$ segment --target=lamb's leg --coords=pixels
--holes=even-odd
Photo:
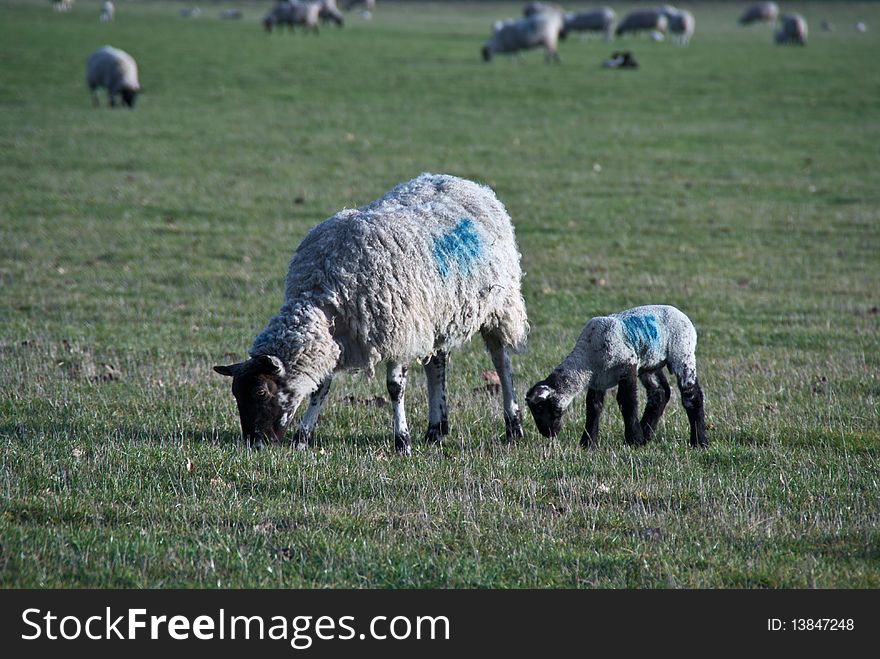
[[[394,442],[395,450],[402,455],[411,455],[411,442],[406,419],[404,405],[404,398],[407,376],[407,367],[397,363],[389,362],[387,368],[386,385],[392,405]]]
[[[313,432],[318,420],[320,410],[329,391],[332,381],[332,373],[320,384],[318,388],[311,396],[309,404],[306,410],[301,418],[292,440],[293,445],[298,449],[306,449],[311,445]]]
[[[429,423],[425,438],[428,442],[439,443],[443,437],[449,433],[445,385],[446,355],[443,351],[437,351],[424,366],[427,384],[429,412]]]
[[[687,414],[690,426],[690,442],[691,446],[708,447],[708,442],[705,431],[704,408],[704,400],[703,393],[696,379],[695,378],[691,386],[680,387],[681,400]]]
[[[505,424],[505,435],[508,440],[524,436],[520,411],[516,402],[510,358],[504,345],[498,337],[492,332],[484,332],[483,337],[501,384],[503,403],[503,413]]]
[[[625,429],[625,440],[628,445],[643,445],[645,441],[638,419],[638,380],[636,368],[633,366],[620,380],[618,384],[617,401],[623,418]]]
[[[598,437],[598,429],[600,416],[604,406],[605,390],[596,390],[588,387],[586,398],[586,419],[585,428],[580,442],[582,447],[589,448],[596,444]]]
[[[645,442],[650,441],[654,437],[656,428],[670,398],[671,390],[668,382],[661,370],[643,373],[639,378],[647,391],[647,403],[640,424]]]

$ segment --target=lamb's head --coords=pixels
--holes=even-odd
[[[554,437],[561,432],[563,415],[566,408],[559,394],[547,380],[542,380],[534,385],[526,394],[526,401],[540,433],[546,437]]]
[[[226,366],[215,366],[213,370],[222,375],[232,377],[232,391],[238,407],[243,438],[255,448],[261,448],[264,441],[280,441],[299,404],[315,389],[314,381],[285,367],[280,358],[270,355],[259,355],[242,362]]]
[[[126,87],[126,88],[121,89],[122,103],[126,106],[133,109],[134,108],[139,90]]]

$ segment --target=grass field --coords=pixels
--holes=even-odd
[[[375,17],[313,36],[264,35],[257,23],[265,4],[246,5],[244,21],[218,21],[221,5],[209,5],[198,20],[180,20],[177,3],[119,1],[115,24],[98,24],[98,1],[79,0],[70,14],[56,14],[42,1],[3,0],[0,17],[0,587],[880,587],[880,5],[815,2],[796,6],[811,23],[807,48],[777,48],[770,27],[738,28],[742,3],[692,5],[698,29],[689,49],[635,38],[626,42],[643,66],[638,72],[603,71],[598,64],[619,45],[571,38],[560,47],[561,66],[545,65],[540,52],[483,65],[478,52],[493,20],[517,14],[520,6],[381,3]],[[687,447],[687,420],[675,392],[655,442],[636,451],[625,446],[617,406],[609,404],[596,450],[579,450],[582,404],[573,408],[560,438],[544,440],[528,418],[524,440],[502,444],[499,400],[479,388],[489,359],[478,340],[452,358],[449,386],[453,434],[440,449],[416,440],[412,459],[393,456],[388,410],[368,403],[385,385],[355,374],[337,378],[317,429],[318,449],[301,453],[282,446],[255,453],[242,446],[230,385],[210,368],[241,357],[280,302],[287,259],[309,227],[344,207],[360,206],[421,171],[448,172],[492,185],[514,218],[526,275],[523,284],[532,327],[529,351],[514,360],[519,395],[560,360],[589,317],[643,303],[671,303],[688,313],[700,332],[698,359],[712,447],[702,452]],[[82,79],[86,54],[108,42],[138,58],[144,92],[134,112],[93,108]],[[413,368],[407,406],[415,438],[425,430],[423,373]],[[821,19],[833,20],[835,32],[820,32]],[[858,19],[869,25],[866,35],[851,29]]]

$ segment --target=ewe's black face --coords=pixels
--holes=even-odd
[[[137,92],[127,89],[123,89],[121,93],[123,104],[130,108],[134,108],[137,96]]]
[[[526,401],[538,429],[541,434],[546,437],[554,437],[561,433],[564,409],[560,404],[556,391],[542,381],[533,386],[526,395]]]
[[[482,57],[485,62],[489,62],[492,58],[492,53],[490,49],[486,46],[485,45],[482,49]]]
[[[274,442],[280,441],[295,410],[296,404],[286,385],[284,367],[276,357],[268,356],[259,356],[244,362],[227,366],[215,366],[214,370],[219,374],[232,377],[232,391],[238,407],[243,437],[253,448],[261,448],[265,441]]]

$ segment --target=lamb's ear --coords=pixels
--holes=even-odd
[[[285,374],[285,369],[283,363],[278,357],[271,355],[258,355],[252,360],[257,372],[283,377]]]
[[[213,369],[216,372],[224,376],[233,377],[241,372],[243,368],[243,363],[233,364],[224,366],[222,365],[214,366]]]
[[[538,403],[547,400],[553,393],[553,389],[545,385],[536,385],[527,393],[527,401],[533,403]]]

